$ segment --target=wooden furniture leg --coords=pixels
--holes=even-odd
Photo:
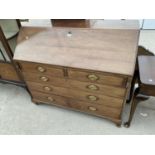
[[[139,102],[134,102],[136,101],[136,97],[139,93],[140,89],[139,91],[139,88],[136,88],[136,89],[133,96],[132,101],[130,112],[129,118],[128,122],[126,122],[125,121],[124,126],[128,128],[129,127],[130,127],[131,122],[136,108],[138,103]]]
[[[126,103],[130,103],[131,102],[134,90],[136,81],[137,81],[138,71],[135,71],[133,79],[131,85],[129,96],[129,98],[126,102]]]
[[[117,123],[116,126],[120,128],[122,124],[123,123]]]

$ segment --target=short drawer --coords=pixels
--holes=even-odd
[[[75,89],[89,92],[91,93],[105,95],[114,97],[123,98],[124,98],[126,92],[126,88],[120,87],[116,87],[108,85],[103,85],[95,83],[87,82],[83,82],[75,80],[68,80],[69,86],[71,89]]]
[[[45,74],[50,75],[56,77],[63,77],[64,75],[63,68],[59,67],[56,67],[49,65],[37,63],[27,62],[20,62],[21,68],[23,72],[32,73]]]
[[[113,74],[103,73],[87,71],[81,71],[73,69],[68,69],[68,75],[70,79],[74,79],[76,80],[90,82],[102,84],[107,85],[117,86],[122,87],[126,87],[127,81],[127,77],[120,76]]]
[[[66,87],[68,86],[66,81],[68,80],[64,78],[53,77],[49,75],[45,75],[32,73],[23,72],[24,77],[25,81],[30,81],[42,84],[49,85],[51,84],[55,86],[59,86]]]
[[[54,104],[65,106],[66,106],[67,102],[67,98],[60,96],[51,94],[47,94],[35,91],[31,91],[32,96],[33,100],[35,100],[39,101],[43,103]]]

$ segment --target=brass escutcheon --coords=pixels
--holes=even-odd
[[[39,72],[45,72],[46,70],[46,69],[40,66],[38,66],[37,69]]]
[[[96,96],[90,95],[89,94],[88,99],[92,101],[97,101],[98,98]]]
[[[50,96],[46,98],[48,99],[48,100],[52,102],[53,101],[55,100]]]
[[[96,111],[97,109],[97,108],[90,106],[87,108],[92,111]]]
[[[47,77],[43,76],[39,78],[41,79],[41,80],[45,82],[47,82],[49,79]]]
[[[88,85],[87,88],[91,90],[99,90],[99,87],[95,85],[91,84],[92,85]]]
[[[42,88],[46,91],[51,91],[53,89],[49,88],[51,87],[45,86]]]
[[[88,75],[88,77],[91,81],[95,81],[99,79],[99,77],[93,74],[89,74],[91,75]]]

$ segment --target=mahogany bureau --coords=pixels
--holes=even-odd
[[[109,119],[116,123],[117,125],[121,125],[123,108],[129,91],[135,67],[138,40],[139,36],[139,31],[138,27],[121,29],[112,29],[100,28],[93,26],[95,27],[83,28],[47,28],[27,27],[23,27],[20,31],[18,39],[18,43],[15,52],[14,58],[23,76],[32,97],[32,101],[36,103],[44,103],[72,109],[84,112]]]

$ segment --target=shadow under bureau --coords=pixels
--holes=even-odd
[[[72,109],[92,114],[98,116],[110,119],[118,125],[121,125],[123,108],[130,88],[132,79],[134,72],[136,60],[139,32],[138,28],[126,29],[113,29],[81,28],[48,28],[26,27],[22,27],[18,37],[18,43],[15,52],[14,58],[23,76],[32,97],[32,101],[36,103],[45,103],[55,105]]]

